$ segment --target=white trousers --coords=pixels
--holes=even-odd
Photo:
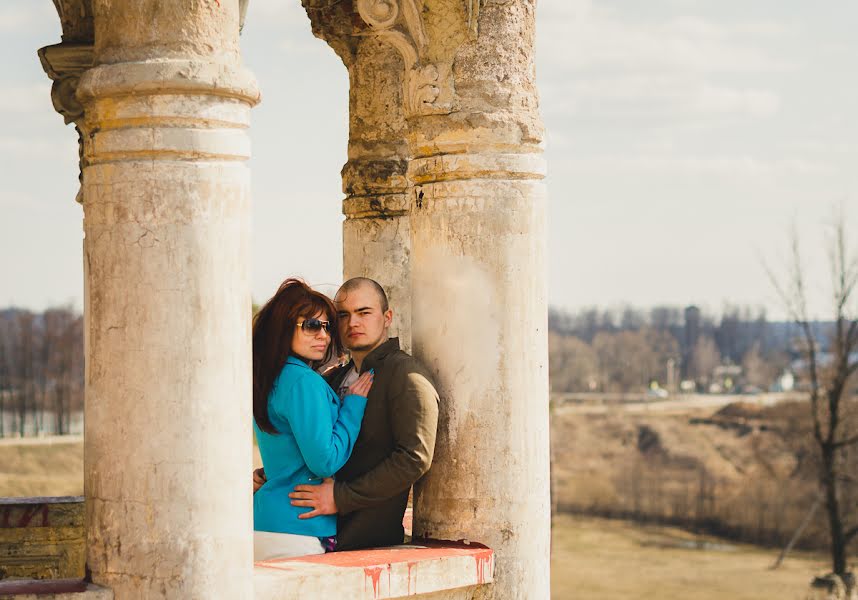
[[[295,534],[254,531],[254,561],[267,560],[277,558],[284,558],[317,554],[323,554],[325,551],[320,540],[316,537]]]

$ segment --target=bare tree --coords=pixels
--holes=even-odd
[[[597,356],[591,347],[585,342],[574,336],[564,336],[549,332],[549,369],[551,390],[555,392],[582,392],[593,391],[598,382],[599,368]]]
[[[714,339],[709,336],[700,336],[692,351],[690,374],[694,379],[708,386],[714,370],[721,362],[721,356],[717,345]]]
[[[7,348],[8,344],[8,325],[4,319],[0,319],[0,438],[5,437],[5,402],[6,394],[10,392],[11,388],[10,381],[10,364],[8,356],[9,352]]]
[[[18,419],[17,426],[19,437],[25,437],[26,417],[28,412],[34,412],[34,397],[33,364],[34,342],[34,315],[28,311],[19,311],[16,321],[18,340],[17,356],[12,357],[15,363],[15,374],[18,385],[16,406]]]
[[[850,405],[854,406],[850,384],[858,368],[858,307],[853,296],[858,286],[858,257],[850,252],[845,216],[841,213],[835,221],[829,247],[829,264],[831,272],[834,325],[827,356],[823,356],[822,347],[809,313],[806,275],[804,271],[797,230],[793,228],[790,241],[791,261],[786,279],[782,280],[769,272],[770,279],[801,332],[801,348],[809,381],[809,400],[812,435],[819,453],[818,480],[824,499],[830,537],[830,548],[833,572],[845,582],[851,582],[851,577],[847,577],[847,548],[858,533],[858,522],[855,518],[858,506],[845,502],[844,486],[852,479],[846,464],[849,447],[858,444],[858,424],[850,413]]]
[[[764,357],[760,350],[761,344],[757,340],[748,351],[744,355],[742,361],[742,365],[744,373],[744,377],[747,384],[764,390],[768,389],[775,380],[778,374],[778,365]]]

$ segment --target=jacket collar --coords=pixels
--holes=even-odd
[[[287,364],[293,364],[291,365],[301,366],[305,368],[312,368],[308,364],[296,356],[290,355],[287,359]]]
[[[400,346],[398,337],[394,337],[388,339],[388,340],[370,352],[365,358],[362,364],[361,373],[376,367],[385,360],[386,357],[392,353],[399,350]]]

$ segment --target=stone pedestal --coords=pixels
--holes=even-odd
[[[118,598],[248,598],[252,596],[251,417],[249,246],[249,143],[247,133],[250,107],[259,100],[254,80],[241,66],[238,43],[240,6],[235,2],[94,1],[95,67],[82,75],[77,93],[85,109],[83,182],[86,340],[85,487],[87,522],[87,563],[93,582],[111,588]]]

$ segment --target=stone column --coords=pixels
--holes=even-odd
[[[327,0],[303,0],[315,35],[326,41],[342,59],[349,72],[349,126],[348,159],[342,170],[344,199],[343,250],[344,279],[359,276],[372,277],[385,287],[395,315],[390,335],[399,336],[402,348],[410,349],[411,329],[410,230],[409,222],[408,143],[405,136],[406,126],[403,81],[403,58],[397,48],[374,34],[371,24],[378,10],[385,10],[385,4],[362,0],[344,3]],[[361,20],[363,15],[370,23]]]
[[[415,113],[409,119],[412,160],[408,171],[413,187],[411,216],[414,352],[434,373],[441,397],[441,414],[434,464],[415,494],[414,536],[484,542],[495,551],[495,582],[478,590],[476,597],[537,600],[550,598],[549,553],[550,535],[547,325],[546,204],[543,182],[542,134],[534,72],[534,1],[528,0],[501,2],[427,0],[423,12],[428,45],[417,74],[433,74],[416,81]]]
[[[346,217],[343,227],[343,250],[344,280],[356,276],[367,276],[384,285],[394,312],[391,336],[399,336],[402,348],[409,350],[411,346],[411,305],[409,199],[407,173],[408,163],[408,146],[405,136],[406,124],[402,108],[401,59],[395,49],[372,37],[363,37],[356,44],[355,58],[349,66],[350,82],[350,99],[348,161],[342,170],[344,194],[343,211]]]
[[[249,240],[250,202],[247,129],[250,109],[259,99],[253,77],[240,66],[238,1],[192,0],[183,2],[94,0],[93,10],[95,27],[94,68],[82,75],[77,92],[85,110],[83,183],[86,339],[85,488],[87,511],[87,562],[93,582],[112,588],[116,598],[252,598],[251,415]]]

